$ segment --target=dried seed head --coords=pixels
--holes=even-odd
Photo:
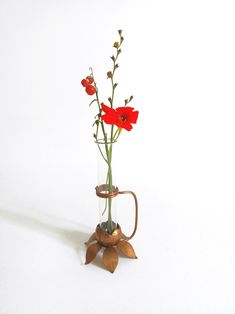
[[[112,72],[110,71],[108,72],[107,73],[107,78],[112,78]]]
[[[113,47],[118,48],[119,46],[119,42],[115,42],[113,46]]]

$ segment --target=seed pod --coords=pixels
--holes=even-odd
[[[119,46],[119,42],[115,42],[113,46],[113,47],[118,48]]]
[[[110,71],[108,72],[107,73],[107,78],[112,78],[112,72]]]

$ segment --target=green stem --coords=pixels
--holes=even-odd
[[[98,106],[99,112],[99,123],[97,125],[96,140],[98,141],[97,137],[98,135],[98,130],[100,123],[101,125],[101,126],[104,138],[105,143],[105,147],[107,158],[107,162],[108,160],[108,149],[107,136],[105,130],[103,121],[101,119],[101,115],[102,111],[99,99],[98,92],[97,84],[96,84],[92,68],[90,68],[94,81],[94,85],[96,89],[96,98]]]
[[[109,233],[111,233],[113,232],[112,217],[111,208],[112,210],[112,198],[108,198],[108,220],[107,229]],[[109,160],[108,177],[108,181],[109,193],[111,193],[113,189],[112,186],[112,174],[111,159],[111,155],[110,155],[112,147],[112,142],[110,145],[109,156]]]
[[[112,191],[112,167],[111,169],[112,156],[113,138],[114,138],[113,134],[114,130],[114,125],[112,125],[111,128],[111,134],[110,138],[111,140],[109,152],[109,159],[108,157],[109,165],[108,173],[109,179],[109,191],[113,192]],[[119,54],[118,51],[120,48],[122,41],[120,41],[120,44],[116,51],[116,57],[114,57],[113,64],[113,69],[111,79],[112,90],[111,103],[111,108],[113,108],[114,96],[115,91],[114,80],[114,76],[116,68],[116,63]],[[112,198],[109,198],[108,201],[108,209],[109,207],[108,216],[108,224],[107,229],[108,227],[108,231],[110,234],[113,230],[112,221],[111,211],[112,203]]]
[[[103,153],[98,142],[96,142],[99,150],[105,162],[108,164],[108,162]]]

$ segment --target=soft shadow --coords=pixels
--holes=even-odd
[[[79,253],[82,264],[84,261],[84,253],[86,248],[83,242],[87,241],[93,230],[87,226],[64,219],[48,215],[42,212],[38,212],[33,210],[27,211],[14,211],[10,210],[0,209],[0,218],[4,219],[16,224],[41,232],[61,241],[65,244],[75,249]]]

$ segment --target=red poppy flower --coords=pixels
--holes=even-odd
[[[137,122],[139,112],[138,111],[134,111],[134,108],[130,107],[120,107],[116,109],[118,119],[117,120],[116,124],[119,128],[123,128],[129,131],[132,129],[132,124]]]
[[[135,124],[137,122],[138,116],[139,111],[134,111],[134,108],[130,107],[120,107],[116,109],[116,110],[107,106],[103,104],[102,105],[102,110],[106,113],[101,117],[104,122],[108,124],[115,125],[120,128],[123,128],[129,131],[133,128],[131,124]]]

